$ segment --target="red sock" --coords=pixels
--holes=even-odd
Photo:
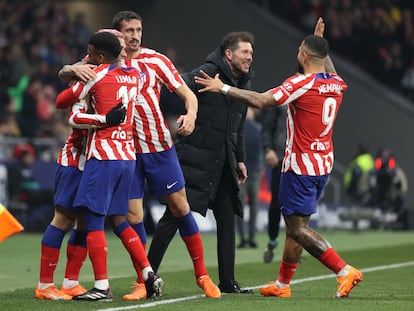
[[[338,272],[346,266],[346,262],[339,256],[333,248],[329,248],[320,256],[319,261],[322,263],[331,270],[337,274]]]
[[[190,236],[182,236],[182,238],[184,242],[191,257],[193,263],[195,275],[196,279],[203,275],[207,275],[209,273],[208,272],[205,266],[204,257],[203,246],[201,236],[199,231],[195,234]]]
[[[91,261],[94,272],[95,280],[99,280],[108,279],[107,268],[107,256],[108,248],[104,230],[97,230],[95,231],[88,232],[87,237],[87,247],[89,252],[89,256]]]
[[[128,226],[121,232],[119,236],[122,242],[130,255],[139,280],[140,275],[142,278],[142,270],[150,265],[144,248],[139,237],[132,227]]]
[[[144,283],[145,281],[143,277],[142,273],[137,273],[137,278],[138,276],[137,281],[139,283]],[[146,252],[146,243],[144,243],[142,244],[145,252]],[[138,267],[139,269],[139,265],[135,266],[135,263],[134,265],[135,269],[137,270]]]
[[[86,258],[87,254],[87,248],[82,246],[68,244],[67,247],[67,261],[65,274],[65,278],[72,280],[78,280],[79,278],[80,270]]]
[[[58,261],[60,252],[60,248],[53,248],[48,246],[42,245],[41,248],[40,277],[39,278],[40,283],[53,283],[53,280],[54,272],[56,268]]]
[[[293,278],[295,272],[298,265],[298,263],[288,263],[282,260],[280,266],[278,281],[285,284],[290,284],[290,283]]]

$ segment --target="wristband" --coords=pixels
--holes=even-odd
[[[224,84],[220,91],[221,91],[222,94],[226,95],[228,92],[230,88],[230,86],[226,84]]]

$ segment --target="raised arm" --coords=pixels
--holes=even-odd
[[[315,26],[314,33],[314,35],[322,36],[323,37],[325,29],[325,24],[322,18],[323,17],[319,17]],[[325,69],[327,73],[337,73],[331,58],[328,54],[325,65]]]
[[[275,98],[274,100],[273,96],[270,91],[268,91],[261,93],[254,91],[241,89],[224,84],[220,79],[218,74],[213,78],[203,71],[199,70],[202,77],[195,76],[194,78],[196,83],[205,87],[199,90],[200,94],[201,93],[209,91],[213,92],[220,93],[231,98],[244,102],[250,106],[258,108],[263,108],[276,105]]]

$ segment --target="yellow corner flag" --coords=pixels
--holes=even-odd
[[[1,203],[0,205],[0,242],[1,242],[10,236],[23,230],[24,228],[14,217]]]

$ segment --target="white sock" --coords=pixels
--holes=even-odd
[[[41,289],[45,289],[51,286],[54,286],[54,283],[43,283],[39,282],[38,284],[38,288]]]
[[[101,280],[95,280],[94,287],[100,290],[107,290],[109,287],[109,281],[108,279],[105,279]]]
[[[289,286],[290,285],[285,283],[279,282],[277,279],[275,283],[277,288],[284,288]]]
[[[153,272],[153,270],[151,266],[149,266],[145,268],[142,271],[142,272],[144,280],[145,282],[148,278],[148,274],[149,272]]]
[[[67,278],[64,278],[63,283],[63,287],[68,288],[72,288],[78,285],[79,285],[79,281],[77,280],[71,280]]]
[[[337,274],[338,277],[342,277],[345,276],[349,273],[350,267],[347,263],[347,265],[345,267],[340,270]]]

